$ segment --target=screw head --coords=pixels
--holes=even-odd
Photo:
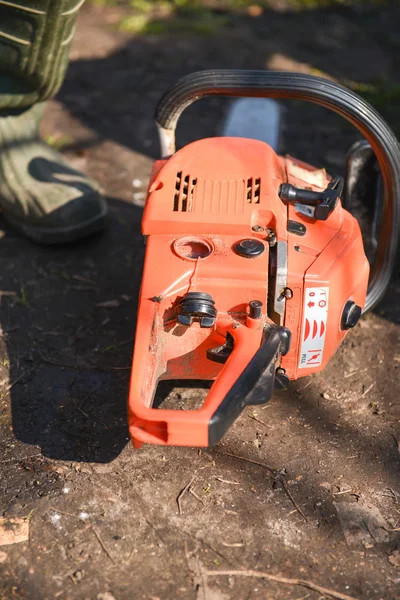
[[[258,225],[254,225],[252,228],[252,229],[254,232],[258,232],[259,233],[264,231],[264,228],[262,226]]]
[[[283,292],[283,296],[287,299],[291,299],[293,296],[293,292],[290,288],[286,287]]]

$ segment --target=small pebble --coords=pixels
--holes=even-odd
[[[133,198],[134,204],[138,205],[139,206],[144,206],[145,201],[146,197],[146,193],[144,192],[134,192],[133,194]]]
[[[329,394],[325,392],[323,393],[322,394],[322,398],[326,400],[329,400],[330,398]]]

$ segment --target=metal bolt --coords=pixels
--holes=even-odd
[[[272,247],[276,245],[277,241],[275,232],[272,230],[268,229],[266,230],[267,234],[267,239],[270,247]]]
[[[275,382],[274,382],[276,390],[277,389],[287,389],[290,380],[286,373],[285,369],[278,367],[276,370]]]
[[[255,319],[260,319],[261,317],[263,304],[261,301],[257,300],[253,300],[249,302],[249,310],[250,308],[249,314],[250,318]]]
[[[293,292],[290,288],[286,287],[285,289],[284,287],[283,294],[284,298],[289,299],[291,299],[293,296]]]
[[[258,232],[259,233],[264,231],[264,228],[263,227],[259,225],[256,225],[252,227],[252,229],[254,232]]]

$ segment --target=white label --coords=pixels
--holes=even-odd
[[[324,349],[328,311],[328,305],[329,287],[315,287],[305,289],[303,328],[302,329],[301,348],[299,364],[299,368],[314,368],[320,366],[322,362]]]

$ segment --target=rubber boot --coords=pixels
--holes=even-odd
[[[94,233],[104,227],[106,220],[107,206],[96,184],[84,175],[71,168],[61,155],[40,139],[38,130],[43,108],[43,101],[55,94],[63,81],[68,62],[69,47],[73,36],[76,18],[83,0],[13,0],[13,2],[0,2],[0,204],[5,219],[14,227],[38,243],[51,244],[70,242]]]

